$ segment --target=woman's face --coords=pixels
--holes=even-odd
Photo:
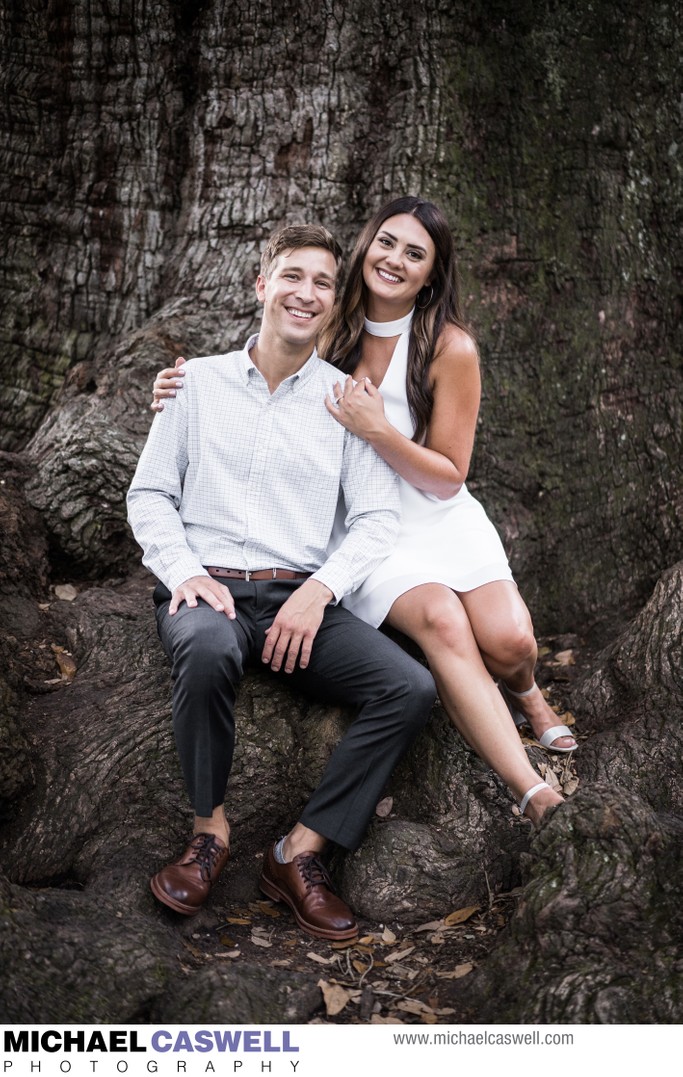
[[[435,259],[435,246],[429,234],[422,224],[411,214],[399,214],[384,221],[372,241],[363,262],[363,278],[372,298],[398,304],[405,308],[406,313],[412,308],[416,297],[422,288],[430,283]]]

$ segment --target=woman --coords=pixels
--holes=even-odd
[[[345,603],[360,617],[375,626],[385,621],[414,640],[424,652],[448,717],[480,756],[497,772],[519,799],[522,811],[537,823],[545,810],[563,800],[533,771],[512,722],[527,722],[547,749],[569,753],[577,746],[567,726],[560,726],[533,679],[537,652],[529,613],[519,595],[496,531],[465,485],[473,444],[480,397],[478,350],[462,321],[458,304],[454,245],[447,221],[436,205],[408,195],[384,206],[361,232],[352,255],[345,290],[319,345],[319,352],[348,375],[325,405],[338,422],[367,441],[400,474],[403,511],[402,531],[396,549]],[[178,371],[164,370],[155,382],[155,403],[174,393]],[[491,675],[500,679],[501,693],[497,690]]]

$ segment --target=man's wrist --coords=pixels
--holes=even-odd
[[[311,578],[306,581],[305,586],[314,586],[319,593],[316,597],[318,598],[323,606],[330,604],[335,598],[334,592],[325,584],[317,579]]]
[[[339,602],[349,589],[347,574],[328,559],[323,566],[314,573],[310,579],[318,583],[331,592],[332,597],[329,601],[335,604]]]
[[[173,570],[167,574],[167,578],[162,580],[165,585],[172,592],[190,579],[200,576],[210,579],[209,575],[200,563],[182,562],[178,566],[174,566]]]

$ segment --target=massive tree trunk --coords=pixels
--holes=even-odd
[[[22,2],[5,9],[3,73],[7,116],[2,170],[8,241],[0,275],[6,448],[27,449],[36,471],[30,499],[47,514],[56,548],[87,571],[127,570],[135,556],[123,522],[122,496],[150,418],[145,408],[151,371],[176,355],[220,351],[242,340],[256,318],[253,281],[261,243],[281,220],[321,219],[347,243],[375,206],[389,194],[419,190],[443,203],[458,239],[467,313],[481,341],[485,394],[473,484],[500,526],[541,630],[605,628],[645,599],[660,572],[680,557],[683,512],[678,467],[681,445],[679,253],[671,246],[680,212],[680,155],[675,134],[677,101],[671,86],[681,31],[672,3],[550,5],[327,3],[313,20],[296,4],[123,2],[117,5]]]
[[[321,1001],[308,976],[252,967],[237,1011],[234,968],[184,970],[177,956],[181,928],[155,909],[146,886],[150,866],[182,840],[188,819],[168,722],[168,676],[148,612],[150,586],[125,523],[123,497],[151,418],[146,406],[152,372],[176,357],[228,350],[258,323],[253,283],[264,238],[280,221],[322,220],[348,245],[371,211],[389,195],[419,191],[443,204],[458,240],[466,311],[479,339],[485,387],[472,486],[500,527],[538,630],[558,638],[569,632],[608,649],[589,663],[572,701],[582,735],[579,797],[551,817],[534,843],[503,790],[453,734],[439,713],[393,781],[394,810],[335,872],[366,922],[417,923],[529,880],[507,938],[453,1000],[459,1020],[680,1020],[668,931],[654,939],[660,919],[676,923],[669,885],[681,874],[673,840],[680,824],[681,568],[682,551],[680,317],[680,152],[673,80],[682,31],[673,3],[612,2],[464,4],[326,0],[318,14],[291,0],[270,3],[20,0],[0,11],[5,120],[0,151],[5,243],[0,275],[2,449],[0,595],[8,624],[9,654],[0,676],[0,800],[5,818],[0,916],[4,1011],[9,1021],[172,1020],[187,993],[197,1020],[226,1019],[226,997],[242,1021],[308,1020]],[[240,704],[241,744],[230,797],[237,838],[233,866],[216,893],[217,918],[254,897],[260,848],[301,807],[348,716],[315,708],[256,675],[244,684]],[[73,605],[48,589],[54,582],[79,585]],[[608,843],[620,866],[616,891],[602,855]],[[665,986],[636,974],[647,963]],[[88,948],[93,960],[71,965]]]

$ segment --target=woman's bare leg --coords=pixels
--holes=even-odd
[[[515,584],[509,581],[499,581],[459,594],[487,669],[515,693],[525,692],[535,684],[534,671],[538,653],[530,615]],[[529,695],[515,699],[515,708],[527,718],[536,737],[540,737],[548,728],[558,725],[558,718],[547,703],[541,692],[538,688]],[[574,737],[561,737],[553,742],[553,746],[560,748],[576,747]]]
[[[508,710],[483,661],[461,599],[445,585],[427,584],[412,589],[395,601],[387,619],[390,624],[414,640],[423,650],[436,683],[441,701],[451,721],[474,750],[506,783],[518,800],[539,780],[527,757]],[[537,794],[527,805],[526,815],[537,822],[547,807],[563,801],[557,793],[549,788]]]

